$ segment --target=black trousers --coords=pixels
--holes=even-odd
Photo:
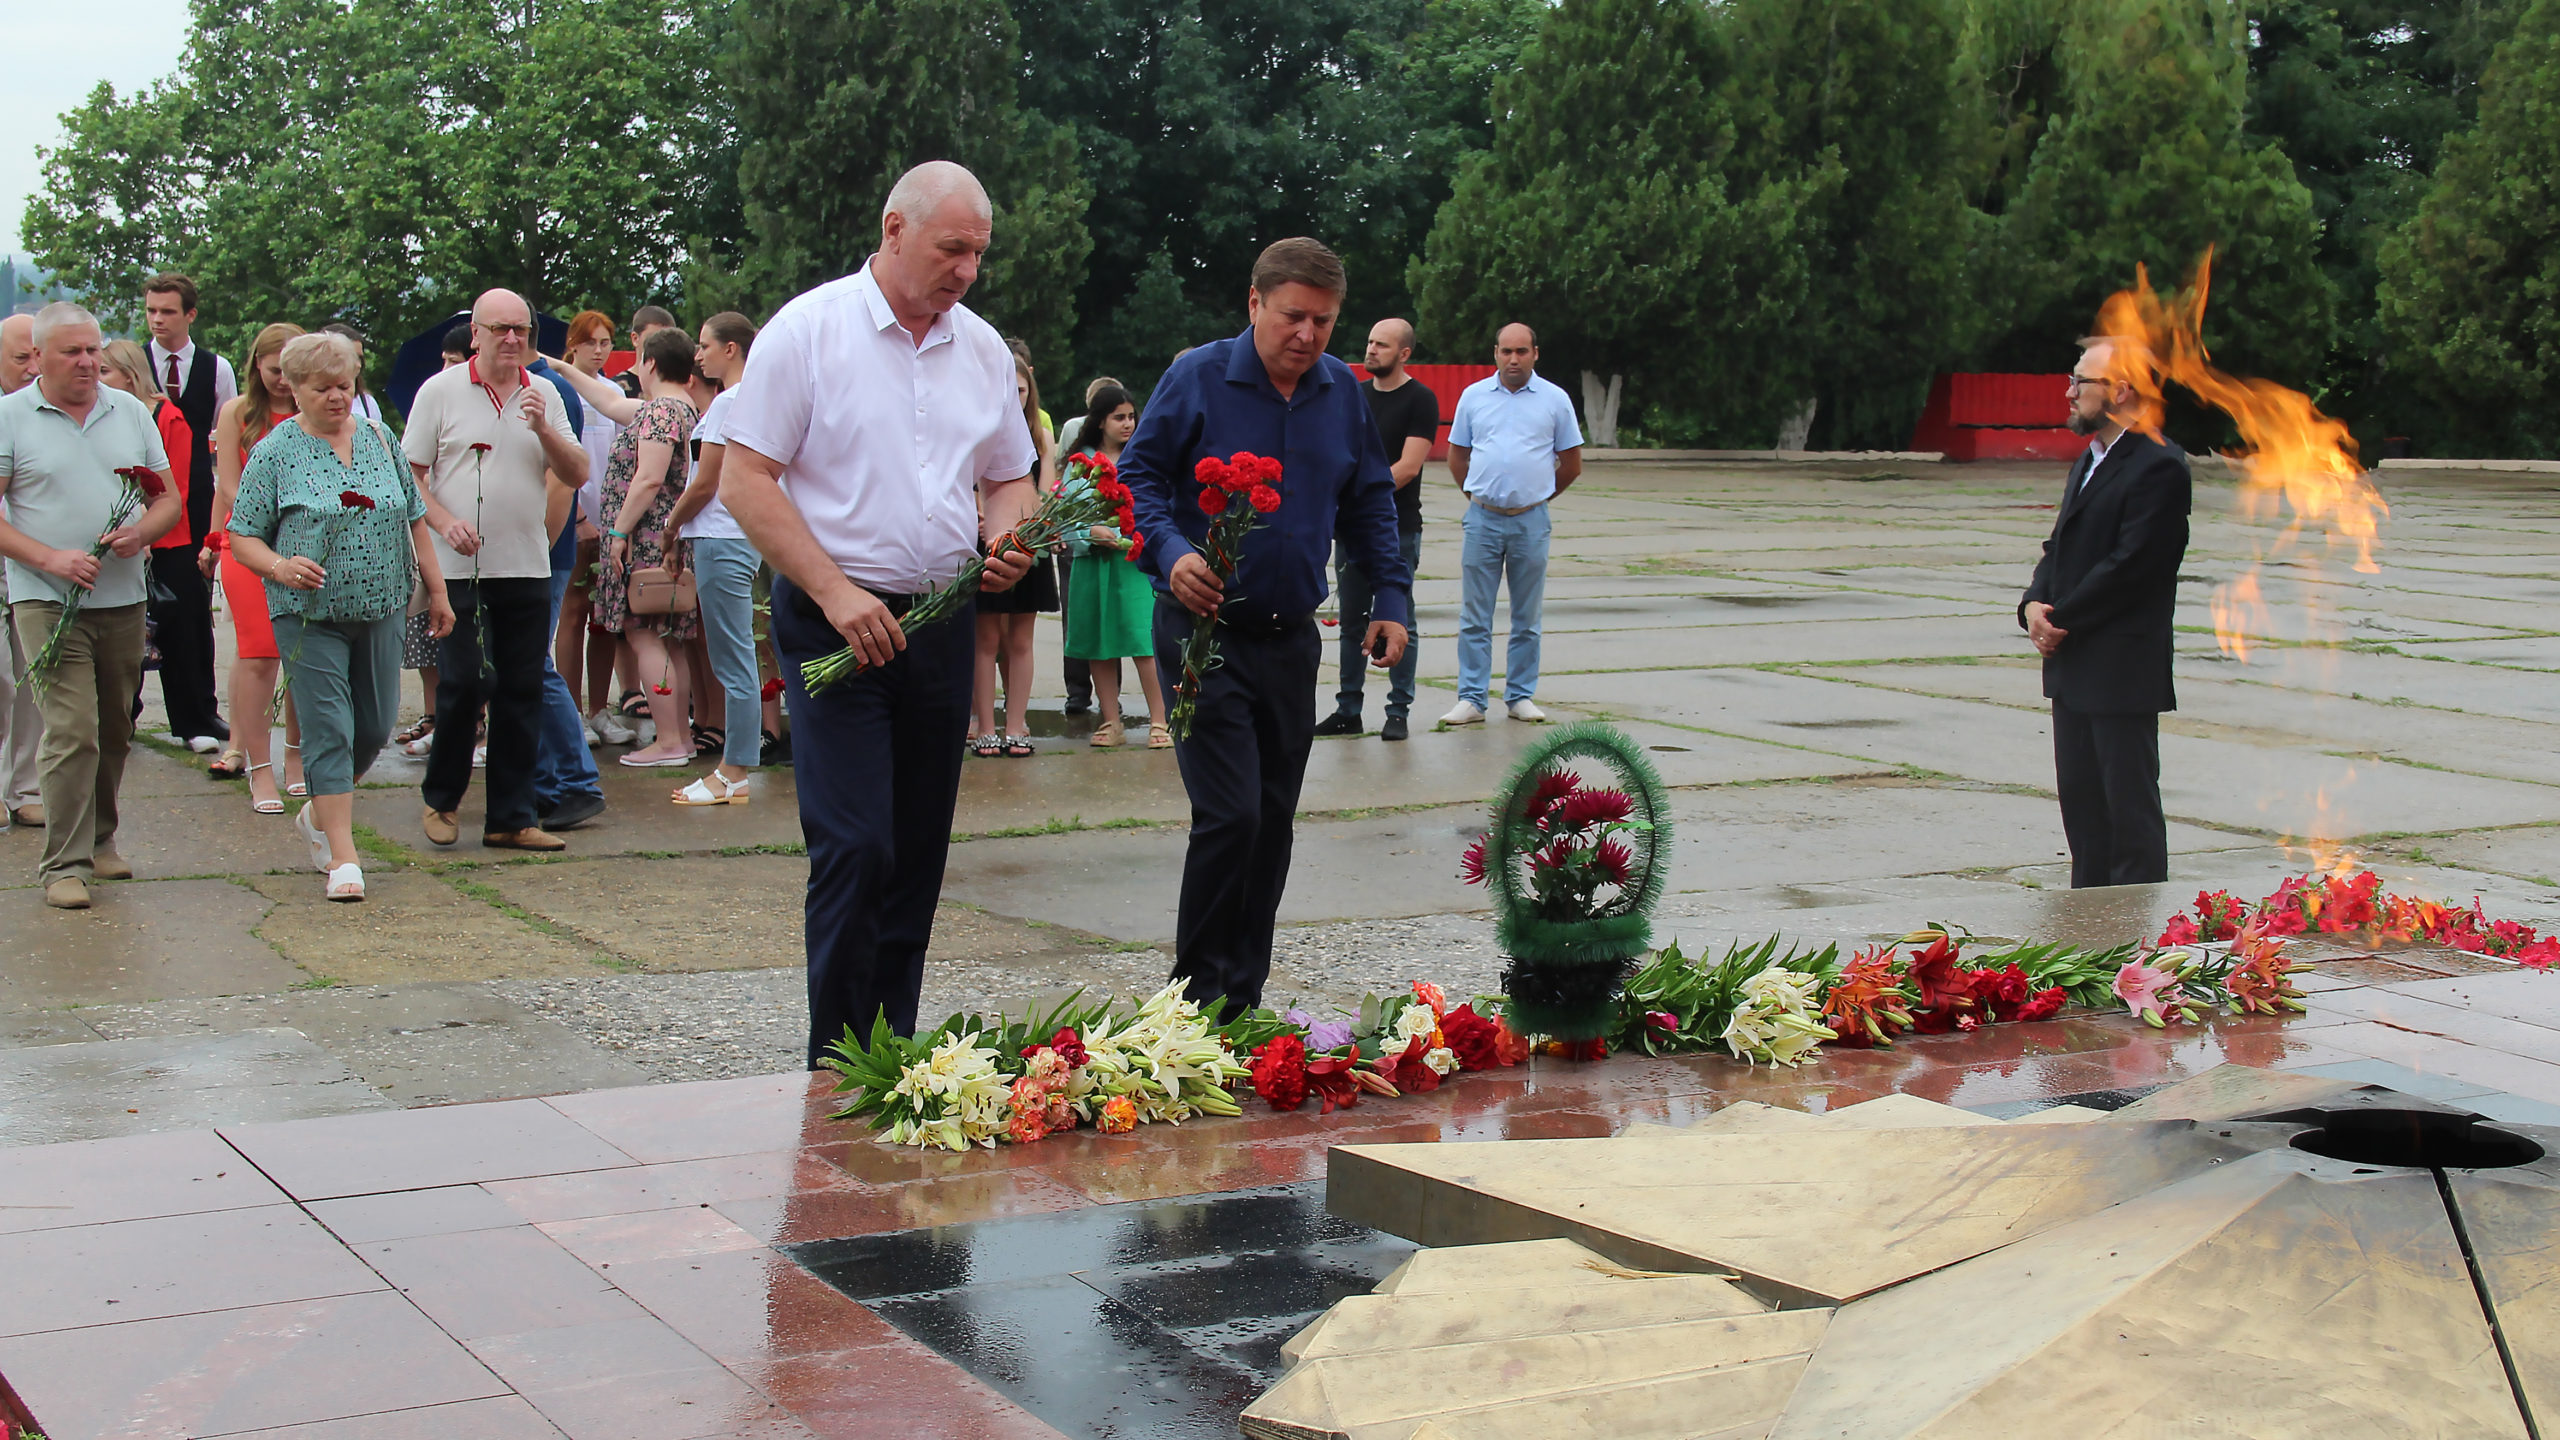
[[[1295,813],[1313,738],[1321,641],[1312,616],[1267,635],[1220,627],[1220,665],[1206,676],[1188,737],[1176,743],[1176,757],[1193,809],[1181,889],[1172,977],[1186,982],[1186,995],[1203,1005],[1223,997],[1246,1009],[1260,1004],[1271,961],[1276,917],[1290,865]],[[1169,696],[1180,680],[1180,653],[1195,618],[1169,600],[1159,599],[1153,631],[1155,654]]]
[[[194,546],[180,546],[151,550],[149,563],[155,592],[165,590],[170,598],[153,600],[147,610],[156,627],[161,660],[159,674],[171,732],[182,739],[222,735],[214,678],[215,645],[208,583],[197,566]]]
[[[535,827],[538,813],[534,781],[545,692],[545,662],[549,653],[550,580],[546,577],[449,581],[449,599],[457,617],[452,632],[439,643],[440,682],[435,700],[436,727],[421,791],[427,806],[440,811],[456,810],[470,786],[479,713],[487,707],[486,833],[495,834]],[[480,634],[484,610],[488,636]],[[484,674],[483,645],[489,662]]]
[[[860,672],[812,696],[801,679],[801,664],[842,648],[842,637],[797,587],[778,575],[772,583],[772,635],[786,685],[793,724],[795,778],[809,866],[805,929],[810,1017],[808,1064],[814,1071],[849,1025],[866,1039],[883,1013],[899,1035],[913,1035],[925,960],[943,879],[964,757],[975,670],[974,607],[907,633],[907,648],[884,667]]]
[[[1062,662],[1067,704],[1088,707],[1094,702],[1089,660],[1068,657]],[[1072,560],[1062,556],[1056,566],[1059,597],[1059,615],[1063,623],[1070,610]],[[1105,716],[1104,721],[1120,718],[1116,716]]]
[[[2165,820],[2159,785],[2158,714],[2088,714],[2054,701],[2052,708],[2057,785],[2065,833],[2072,858],[2073,888],[2162,882],[2168,878]]]

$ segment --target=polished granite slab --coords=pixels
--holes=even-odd
[[[797,1074],[236,1126],[11,1150],[0,1170],[0,1237],[11,1281],[0,1316],[0,1370],[55,1440],[100,1436],[517,1437],[1034,1437],[1175,1433],[1182,1393],[1255,1393],[1296,1317],[1373,1284],[1394,1262],[1384,1242],[1307,1208],[1334,1146],[1505,1139],[1584,1140],[1700,1120],[1740,1100],[1817,1113],[1900,1093],[2007,1119],[2067,1101],[2101,1111],[2226,1062],[2388,1085],[2528,1125],[2560,1120],[2560,977],[2491,972],[2413,952],[2316,966],[2310,1015],[2155,1031],[2121,1016],[2088,1015],[1925,1038],[1785,1072],[1706,1057],[1532,1063],[1328,1116],[1264,1111],[1111,1137],[1080,1130],[1033,1146],[956,1154],[887,1148],[832,1120],[825,1083]]]

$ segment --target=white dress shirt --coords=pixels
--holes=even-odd
[[[149,343],[148,350],[155,379],[167,392],[167,396],[174,404],[180,400],[199,348],[191,338],[187,345],[173,355],[155,339]],[[215,413],[217,417],[236,398],[238,391],[234,370],[228,361],[218,354],[212,356],[215,368],[214,379]],[[169,385],[171,358],[176,360],[177,385]]]
[[[726,444],[752,448],[781,466],[781,486],[826,555],[853,581],[882,594],[917,594],[952,580],[977,550],[977,483],[1014,480],[1036,472],[1038,457],[1017,397],[1014,357],[994,328],[961,305],[941,315],[920,342],[900,325],[866,264],[859,271],[798,296],[783,307],[757,337],[736,402],[722,418]]]

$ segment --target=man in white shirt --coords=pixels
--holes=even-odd
[[[962,305],[992,234],[992,204],[973,175],[940,160],[908,171],[885,204],[879,252],[857,272],[795,297],[759,333],[725,427],[721,498],[773,569],[772,634],[790,694],[797,785],[811,874],[806,916],[812,1070],[849,1027],[866,1035],[882,1015],[898,1034],[913,1034],[924,961],[943,876],[974,680],[975,626],[969,609],[907,635],[898,621],[919,596],[953,580],[978,547],[982,500],[987,534],[1003,534],[1036,505],[1037,454],[1016,397],[1014,356],[994,329]],[[812,695],[802,664],[850,645],[866,668]],[[982,588],[1001,591],[1028,573],[1031,558],[1015,550],[990,559]]]
[[[487,705],[487,786],[484,846],[558,852],[566,843],[539,827],[535,773],[551,626],[549,485],[577,486],[587,463],[553,383],[523,369],[533,350],[533,319],[528,303],[508,290],[492,290],[480,296],[472,311],[473,357],[426,380],[411,407],[403,446],[424,495],[428,519],[457,619],[453,631],[441,643],[434,734],[423,787],[426,838],[445,847],[459,840],[458,805],[470,786],[477,715]]]
[[[238,392],[230,362],[191,340],[199,301],[197,285],[184,274],[162,273],[144,282],[144,316],[152,338],[147,354],[157,383],[188,421],[192,439],[185,463],[187,536],[196,543],[153,551],[148,560],[157,589],[169,598],[150,601],[149,616],[157,626],[161,683],[170,731],[198,753],[210,753],[231,736],[218,712],[214,674],[215,645],[210,587],[197,562],[197,551],[209,534],[215,483],[212,443],[217,418]]]
[[[177,522],[182,507],[155,421],[142,401],[99,382],[103,339],[95,318],[78,305],[57,301],[35,316],[39,379],[0,401],[0,497],[8,501],[8,520],[0,525],[14,630],[30,661],[42,654],[76,591],[80,598],[54,666],[28,685],[38,690],[44,730],[39,777],[49,822],[39,874],[48,906],[88,909],[90,879],[126,879],[134,872],[116,853],[117,801],[143,659],[145,550]],[[128,476],[142,482],[146,504],[119,509]]]
[[[1464,518],[1458,704],[1439,722],[1444,726],[1481,723],[1489,705],[1491,624],[1497,593],[1508,580],[1510,614],[1505,666],[1505,705],[1511,719],[1538,723],[1546,718],[1533,699],[1539,672],[1543,588],[1552,530],[1547,504],[1579,478],[1582,440],[1569,396],[1534,372],[1538,352],[1532,328],[1515,322],[1497,334],[1496,373],[1462,391],[1449,436],[1449,469],[1472,502]]]
[[[0,626],[8,630],[8,639],[0,645],[0,803],[7,811],[0,815],[0,829],[12,824],[41,829],[46,822],[38,783],[37,752],[43,728],[34,690],[23,685],[27,656],[16,640],[15,626]],[[15,314],[0,320],[0,396],[13,394],[33,381],[36,367],[32,314]],[[6,504],[0,499],[0,519],[5,519]]]

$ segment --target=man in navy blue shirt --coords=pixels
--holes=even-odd
[[[1185,353],[1162,377],[1119,463],[1145,540],[1140,562],[1160,579],[1153,648],[1168,688],[1179,683],[1179,653],[1196,616],[1217,613],[1220,665],[1203,679],[1191,730],[1175,749],[1194,812],[1180,898],[1174,971],[1194,1001],[1258,1006],[1269,968],[1277,910],[1286,881],[1299,791],[1312,742],[1320,639],[1313,613],[1327,596],[1326,567],[1336,536],[1371,578],[1374,592],[1366,648],[1378,668],[1393,667],[1407,645],[1412,570],[1401,551],[1390,464],[1356,375],[1326,350],[1347,286],[1340,260],[1317,240],[1297,238],[1275,242],[1256,260],[1249,297],[1250,329]],[[1246,540],[1229,595],[1198,551],[1211,522],[1197,505],[1196,463],[1242,451],[1282,461],[1281,506]]]

